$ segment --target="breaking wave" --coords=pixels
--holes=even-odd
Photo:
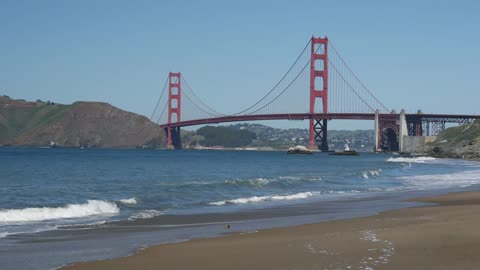
[[[128,219],[130,220],[141,219],[145,219],[152,218],[156,216],[162,215],[164,213],[159,211],[151,209],[152,210],[145,210],[137,213],[133,215]]]
[[[426,163],[430,161],[436,160],[436,158],[430,157],[392,157],[386,160],[389,162],[395,162],[412,163]]]
[[[283,200],[287,200],[304,199],[313,196],[313,192],[301,192],[303,193],[299,193],[290,195],[283,195],[261,196],[256,196],[245,198],[241,198],[229,200],[226,200],[208,203],[211,205],[216,205],[218,206],[228,204],[244,204],[257,202],[268,201]]]
[[[122,199],[117,202],[119,202],[126,205],[133,205],[137,204],[137,202],[136,198],[132,197],[134,198],[124,199]]]
[[[466,187],[478,184],[480,184],[480,170],[473,170],[471,171],[467,171],[455,173],[445,174],[419,175],[398,177],[397,179],[405,183],[409,186],[424,190],[429,189],[438,189],[454,187]]]
[[[366,179],[368,179],[370,177],[377,177],[381,175],[379,174],[383,171],[380,169],[376,169],[378,170],[365,171],[361,173],[361,176]]]
[[[267,185],[271,182],[271,180],[264,178],[259,178],[255,179],[239,180],[225,180],[225,183],[228,184],[236,185],[241,186],[248,186],[259,187],[263,187]]]
[[[243,187],[258,188],[263,188],[269,186],[281,187],[292,186],[296,186],[301,185],[305,183],[310,183],[320,181],[323,179],[318,176],[280,176],[278,177],[268,179],[266,178],[245,179],[241,179],[225,180],[224,184],[239,186]]]
[[[46,207],[15,209],[6,209],[0,210],[0,223],[7,224],[12,224],[24,222],[35,222],[48,220],[61,219],[77,218],[101,215],[109,215],[107,216],[117,215],[120,211],[116,204],[99,200],[88,200],[87,203],[81,204],[71,204],[61,207]]]

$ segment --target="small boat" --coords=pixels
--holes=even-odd
[[[359,154],[358,152],[354,150],[350,150],[347,143],[346,145],[345,143],[344,150],[345,151],[340,151],[331,153],[328,155],[336,155],[353,156],[358,156]]]
[[[289,148],[287,152],[287,154],[313,154],[313,151],[312,151],[305,147],[300,145],[297,145],[297,146]]]

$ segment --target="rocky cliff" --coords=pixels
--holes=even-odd
[[[157,125],[145,117],[137,114],[121,110],[107,103],[95,102],[76,102],[70,105],[55,104],[51,102],[29,102],[22,100],[14,100],[4,96],[0,100],[0,144],[40,146],[49,145],[52,140],[59,146],[74,147],[106,147],[119,148],[150,147],[155,148],[164,147],[166,142],[164,131]]]
[[[473,122],[456,127],[449,128],[439,134],[435,142],[427,145],[427,152],[434,156],[441,157],[463,158],[474,159],[480,159],[480,119]]]

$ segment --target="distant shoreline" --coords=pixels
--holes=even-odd
[[[57,146],[53,147],[45,145],[45,146],[19,145],[0,145],[0,148],[19,148],[23,149],[27,148],[36,149],[86,149],[109,150],[138,150],[161,151],[176,151],[166,148],[156,148],[128,147],[89,147],[67,146]],[[278,152],[287,151],[287,149],[267,148],[261,147],[259,148],[253,147],[223,148],[213,147],[202,147],[198,148],[186,148],[181,150],[190,151],[262,151],[269,152],[267,151]],[[424,154],[426,156],[443,159],[462,159],[472,161],[480,161],[480,158],[467,158],[451,157],[445,156],[439,157],[432,155]],[[376,152],[379,154],[391,154],[391,152]],[[367,153],[374,153],[373,151],[371,152],[364,152]]]

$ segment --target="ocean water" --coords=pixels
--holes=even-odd
[[[234,224],[241,232],[283,225],[301,224],[322,220],[364,215],[401,206],[401,199],[419,194],[440,193],[450,191],[476,189],[480,183],[480,162],[423,157],[409,158],[385,154],[363,153],[359,156],[331,156],[320,153],[312,155],[288,155],[282,152],[238,151],[166,151],[136,150],[0,148],[0,262],[4,269],[44,269],[52,269],[71,262],[127,255],[134,249],[162,242],[182,241],[195,237],[213,236],[222,233],[223,224]],[[30,261],[21,260],[26,254],[33,254]]]

